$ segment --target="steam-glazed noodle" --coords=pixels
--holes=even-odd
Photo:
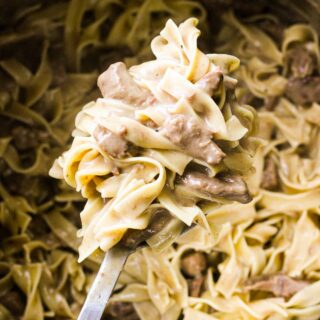
[[[133,255],[129,261],[117,287],[124,289],[113,296],[113,301],[131,301],[141,319],[176,319],[182,308],[185,320],[231,319],[318,319],[320,315],[320,289],[319,270],[320,266],[319,197],[319,106],[319,50],[318,37],[312,27],[301,24],[284,29],[283,38],[280,44],[252,23],[243,24],[230,13],[224,16],[225,25],[220,33],[221,51],[234,53],[243,63],[236,75],[242,85],[236,92],[240,101],[256,104],[260,120],[259,135],[263,141],[254,157],[255,173],[247,179],[249,188],[255,196],[251,203],[245,204],[234,203],[213,208],[209,205],[203,209],[212,233],[198,226],[178,239],[177,245],[158,254],[148,248]],[[188,257],[190,266],[201,265],[198,258],[190,259],[198,250],[206,256],[207,265],[196,275],[189,275],[184,264]],[[259,19],[274,19],[267,16],[257,16],[253,21],[258,24]],[[200,281],[200,290],[194,290]],[[296,91],[290,89],[296,85]]]
[[[130,68],[128,72],[124,64],[118,63],[111,66],[97,81],[104,97],[86,105],[76,118],[76,128],[73,134],[74,138],[71,148],[59,158],[50,172],[52,176],[65,179],[68,184],[80,191],[88,201],[81,214],[82,228],[79,233],[83,238],[79,251],[81,261],[91,255],[99,248],[106,251],[116,244],[128,229],[145,229],[154,210],[164,209],[169,211],[173,216],[188,225],[204,216],[199,201],[204,199],[213,200],[211,194],[197,196],[192,194],[203,190],[187,190],[194,188],[191,183],[208,183],[201,180],[207,179],[214,183],[216,203],[223,198],[245,202],[250,201],[244,182],[238,177],[232,176],[219,179],[212,177],[227,171],[244,173],[249,170],[240,163],[242,158],[246,161],[250,152],[240,145],[252,130],[254,115],[252,108],[238,105],[227,88],[235,86],[236,80],[226,75],[238,67],[240,61],[233,56],[223,55],[206,55],[197,48],[197,39],[200,33],[196,27],[197,19],[188,19],[178,27],[170,19],[160,34],[152,42],[151,46],[156,59]],[[202,173],[196,178],[194,170],[188,177],[186,167],[193,163],[208,171],[209,175]],[[179,174],[185,180],[180,183],[182,190],[179,194],[173,190]],[[240,164],[233,164],[235,156]],[[177,234],[181,228],[174,228]],[[213,140],[222,145],[220,148]]]
[[[9,5],[1,16],[0,55],[0,122],[1,126],[0,159],[1,182],[0,187],[0,319],[18,319],[31,320],[76,318],[99,265],[99,246],[106,249],[125,234],[121,241],[127,240],[125,229],[135,227],[145,238],[145,231],[139,230],[158,217],[163,230],[147,240],[150,247],[137,252],[130,257],[106,312],[106,319],[176,320],[253,319],[281,320],[286,319],[320,319],[319,184],[319,129],[320,123],[319,46],[317,33],[307,24],[292,24],[292,17],[286,21],[271,14],[258,14],[245,19],[230,13],[224,14],[220,33],[211,34],[212,23],[216,31],[217,21],[208,21],[206,10],[199,2],[184,0],[176,0],[116,1],[92,1],[75,0],[68,2],[52,2],[47,6],[40,2],[20,3],[14,14],[7,14],[16,4]],[[82,215],[82,258],[91,255],[81,263],[77,263],[79,242],[76,233],[80,225],[78,219],[82,198],[61,180],[49,179],[47,175],[49,167],[68,142],[76,115],[86,102],[97,99],[96,79],[99,72],[115,61],[124,60],[128,67],[150,60],[149,43],[170,18],[179,23],[192,16],[197,16],[206,51],[232,54],[242,61],[237,71],[238,60],[227,55],[201,55],[199,61],[193,56],[194,48],[188,45],[187,55],[176,56],[168,61],[175,74],[171,82],[164,81],[164,69],[160,79],[152,79],[164,55],[149,63],[130,69],[130,73],[143,92],[151,94],[150,108],[125,102],[121,97],[106,97],[88,105],[78,116],[74,144],[60,164],[76,164],[68,169],[71,174],[68,181],[89,199]],[[177,104],[177,97],[154,90],[161,82],[172,93],[180,78],[189,84],[188,93],[196,89],[204,96],[206,87],[195,85],[199,75],[195,73],[207,58],[222,69],[224,76],[223,83],[210,102],[215,101],[223,115],[222,127],[230,118],[230,109],[248,131],[241,140],[241,147],[225,136],[222,144],[216,133],[213,138],[226,154],[218,165],[209,165],[181,149],[182,141],[169,141],[171,131],[156,131],[169,111],[187,112],[206,126],[212,124],[187,95],[185,104]],[[199,182],[199,176],[183,174],[199,167],[189,163],[195,162],[208,168],[205,172],[222,179],[227,169],[243,176],[254,199],[250,203],[224,202],[223,198],[201,193],[207,200],[198,202],[199,192],[185,186],[186,182]],[[118,136],[121,148],[110,150],[120,158],[109,157],[99,146],[97,138],[107,131],[97,129],[95,137],[90,136],[98,124],[116,126],[119,119],[126,119],[126,140],[135,139],[143,146],[137,147]],[[226,73],[233,71],[239,81],[235,91],[240,104],[235,104],[231,94],[223,95],[223,89],[233,83]],[[252,109],[245,104],[254,106],[260,120],[259,138],[248,138],[255,131]],[[133,218],[131,205],[142,194],[156,197],[139,203],[149,208],[137,207]],[[97,222],[94,214],[100,213],[115,220],[99,224],[110,229],[93,228]],[[177,238],[184,224],[180,219],[189,224],[194,219],[199,225]],[[147,139],[138,139],[136,127],[147,132]],[[189,45],[194,44],[195,34],[188,33]],[[83,151],[78,160],[70,150]],[[154,51],[163,54],[160,41]],[[115,199],[108,206],[101,198]],[[130,217],[121,226],[119,222],[123,216]],[[88,238],[89,225],[96,232]],[[164,207],[178,217],[165,220],[171,216]],[[181,70],[177,67],[180,56],[183,62]],[[63,177],[59,164],[55,173]],[[189,197],[188,201],[179,202],[180,197]],[[241,5],[244,1],[233,1],[234,5]],[[192,19],[188,28],[195,30]],[[175,184],[175,194],[168,191]],[[261,2],[250,2],[250,8]],[[95,116],[97,110],[101,113],[98,120]],[[167,183],[160,189],[165,176]],[[157,148],[151,147],[157,138]],[[252,162],[256,170],[249,171]],[[110,233],[115,225],[116,234]]]

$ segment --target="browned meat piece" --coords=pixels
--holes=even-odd
[[[276,190],[279,185],[279,180],[276,163],[269,156],[266,160],[262,178],[261,185],[262,188],[268,190]]]
[[[250,103],[254,98],[255,96],[249,91],[247,92],[241,96],[239,97],[237,97],[238,103],[242,105],[243,104],[250,104]]]
[[[112,302],[108,304],[106,313],[110,316],[115,320],[138,320],[140,319],[135,310],[132,303],[124,302]]]
[[[320,76],[310,76],[302,79],[298,78],[293,78],[289,79],[285,92],[286,96],[295,103],[300,105],[307,104],[314,102],[320,102]]]
[[[192,297],[199,297],[203,290],[205,277],[203,275],[207,269],[207,259],[205,253],[198,251],[191,251],[182,256],[181,263],[181,269],[184,275],[189,278],[187,280],[189,295]]]
[[[13,316],[14,316],[18,319],[20,319],[19,315],[21,317],[24,311],[25,303],[22,296],[19,292],[15,291],[11,291],[7,293],[0,297],[0,304],[1,304],[9,310]]]
[[[151,219],[147,228],[143,230],[139,230],[131,229],[127,231],[121,241],[122,244],[126,247],[135,248],[143,242],[149,238],[163,229],[163,228],[172,218],[171,214],[167,210],[163,209],[158,209],[153,215]]]
[[[12,129],[11,134],[13,138],[13,142],[15,146],[19,151],[23,151],[29,149],[36,148],[40,143],[45,142],[48,138],[49,136],[47,132],[45,131],[34,128],[30,128],[26,126],[20,125],[17,126]]]
[[[166,119],[160,132],[165,136],[173,143],[179,147],[192,157],[203,160],[210,164],[214,165],[220,163],[222,159],[225,155],[223,151],[211,140],[212,136],[210,132],[189,115],[178,114],[169,117]]]
[[[214,92],[218,89],[221,82],[223,78],[223,74],[221,70],[214,70],[216,71],[212,71],[204,75],[201,79],[196,82],[197,87],[201,89],[207,93],[208,95],[212,96]]]
[[[115,158],[121,158],[125,157],[127,153],[129,148],[128,143],[124,138],[126,131],[124,127],[124,130],[120,133],[115,133],[100,125],[98,125],[94,131],[93,136],[97,142],[101,149],[111,156]]]
[[[264,100],[264,107],[269,111],[273,111],[277,105],[279,101],[280,97],[278,96],[267,96]]]
[[[189,172],[184,175],[179,179],[178,179],[177,183],[197,192],[200,198],[202,194],[207,197],[221,197],[229,200],[236,201],[243,203],[247,203],[251,201],[251,196],[249,195],[246,183],[238,176],[227,176],[220,178],[212,178],[203,173],[197,172]]]
[[[111,98],[121,100],[127,104],[131,104],[136,106],[140,106],[146,104],[152,104],[155,100],[154,96],[148,90],[141,87],[135,82],[129,73],[125,64],[121,62],[111,64],[106,71],[99,76],[98,81],[98,86],[104,98]]]
[[[304,78],[304,77],[312,75],[316,69],[316,59],[314,55],[309,51],[300,45],[299,47],[293,49],[289,51],[288,52],[285,58],[285,63],[287,64],[289,72],[290,75],[295,78]]]
[[[255,278],[250,279],[244,286],[246,290],[260,291],[269,292],[277,297],[281,297],[288,298],[290,297],[310,284],[308,281],[292,278],[286,275],[280,274],[276,274],[274,275],[266,275]]]
[[[188,290],[189,296],[194,297],[200,297],[202,292],[203,292],[204,283],[205,277],[201,276],[194,279],[189,279],[187,280],[188,286]]]
[[[184,255],[181,260],[181,269],[184,274],[189,277],[193,278],[201,276],[203,272],[207,269],[207,261],[206,256],[203,252],[195,251],[191,251]]]

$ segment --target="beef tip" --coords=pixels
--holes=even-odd
[[[274,190],[278,188],[279,184],[279,180],[276,163],[272,160],[273,159],[269,157],[267,158],[266,158],[261,184],[261,188],[268,190]]]
[[[111,64],[106,71],[99,76],[98,81],[98,86],[104,98],[111,98],[121,100],[126,103],[138,106],[149,104],[152,104],[155,100],[154,96],[152,95],[150,91],[139,86],[133,79],[129,73],[125,64],[121,62]]]
[[[155,234],[162,230],[163,228],[172,218],[171,214],[165,209],[158,209],[153,215],[151,219],[147,228],[143,230],[139,230],[131,229],[127,231],[121,241],[122,244],[126,247],[134,249],[135,248]]]
[[[207,259],[205,253],[198,251],[191,251],[184,255],[181,260],[181,269],[184,274],[189,277],[194,278],[199,277],[206,271],[207,267]]]
[[[135,310],[132,303],[124,302],[112,302],[108,304],[107,309],[106,311],[107,315],[111,316],[113,320],[138,320],[140,319]]]
[[[258,277],[250,279],[245,283],[245,290],[261,291],[268,292],[272,293],[274,296],[279,297],[288,298],[290,297],[310,284],[308,281],[292,278],[286,275],[282,274],[276,274],[272,275],[265,275]]]
[[[219,69],[218,69],[213,71],[209,72],[196,82],[196,86],[205,92],[209,95],[212,96],[214,92],[218,89],[221,82],[223,78],[223,74],[221,70]]]
[[[288,52],[285,57],[285,63],[288,67],[289,75],[295,78],[303,78],[309,76],[313,74],[317,67],[316,60],[315,56],[309,51],[305,47],[299,46],[289,51]]]
[[[237,98],[238,101],[240,105],[244,104],[250,104],[250,102],[256,97],[249,91],[244,94],[238,97]]]
[[[21,125],[17,125],[19,126],[16,126],[12,129],[11,134],[13,138],[13,143],[18,150],[22,151],[35,148],[41,143],[46,141],[48,139],[49,135],[47,132],[39,129],[34,128],[30,128],[26,126]]]
[[[188,279],[187,282],[188,286],[188,290],[189,296],[194,297],[200,297],[203,291],[204,287],[204,283],[205,277],[203,276],[201,276],[194,279]]]
[[[171,142],[179,147],[192,157],[203,160],[212,165],[219,164],[225,155],[223,151],[211,140],[212,136],[210,131],[200,125],[192,116],[180,114],[170,116],[166,119],[160,132],[170,140]]]
[[[119,133],[115,133],[100,125],[98,125],[94,131],[93,136],[101,149],[111,156],[115,158],[122,158],[126,156],[128,151],[129,147],[128,143],[124,138],[126,132],[125,127],[123,131]]]
[[[262,105],[266,108],[265,109],[269,111],[273,111],[277,105],[280,99],[280,97],[278,96],[267,96],[264,100],[264,105]]]
[[[0,297],[0,304],[1,304],[9,310],[13,316],[14,316],[18,319],[23,314],[24,310],[25,302],[21,294],[17,291],[11,291],[7,293]]]
[[[30,202],[39,204],[44,202],[48,198],[48,194],[52,196],[53,192],[53,188],[52,181],[48,178],[37,176],[31,176],[14,173],[9,171],[8,174],[3,175],[3,180],[4,184],[10,193],[17,195],[23,196]]]
[[[290,100],[299,105],[308,104],[315,102],[320,102],[320,76],[310,76],[303,78],[291,78],[289,79],[286,87],[285,94]]]
[[[229,200],[236,201],[243,203],[247,203],[251,201],[251,197],[249,194],[246,183],[242,179],[241,177],[233,175],[234,176],[227,176],[220,178],[212,178],[203,173],[194,171],[195,172],[188,172],[177,180],[177,184],[179,184],[197,192],[197,193],[201,198],[201,195],[211,198],[212,197],[221,197]]]

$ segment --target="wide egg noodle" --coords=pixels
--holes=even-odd
[[[26,3],[20,4],[18,9],[12,14],[9,28],[1,31],[0,42],[1,54],[0,69],[1,78],[0,103],[0,112],[2,132],[0,144],[1,177],[0,190],[0,232],[2,236],[0,251],[1,268],[0,285],[0,319],[12,319],[39,320],[60,317],[71,319],[78,313],[86,295],[87,287],[93,278],[89,275],[98,267],[101,260],[97,255],[86,262],[86,268],[78,264],[75,254],[79,244],[76,236],[77,228],[77,216],[82,199],[64,183],[48,181],[47,173],[53,161],[64,149],[74,125],[74,117],[82,106],[96,96],[95,87],[97,74],[95,70],[84,72],[82,66],[77,72],[66,71],[64,61],[60,62],[58,56],[63,56],[62,49],[64,25],[68,4],[54,4],[47,6]],[[13,131],[16,127],[21,132],[15,138]],[[71,60],[79,60],[76,52]],[[33,53],[30,58],[30,47]],[[55,50],[60,51],[55,56]],[[9,306],[13,302],[14,308]]]
[[[111,46],[103,67],[123,57],[130,66],[150,58],[149,42],[163,27],[170,16],[177,23],[197,14],[201,29],[207,33],[206,11],[199,2],[185,0],[169,1],[144,1],[138,6],[135,1],[96,1],[73,0],[68,3],[53,3],[47,7],[36,3],[20,8],[16,14],[8,16],[14,26],[10,31],[4,30],[0,37],[0,50],[13,43],[14,52],[0,62],[1,78],[0,103],[1,125],[5,132],[0,141],[0,157],[18,177],[1,178],[0,191],[0,319],[17,319],[15,312],[23,319],[38,320],[60,317],[75,319],[79,311],[96,272],[101,258],[97,251],[80,265],[78,261],[76,230],[79,226],[76,218],[79,214],[81,197],[61,180],[42,186],[33,183],[44,178],[53,160],[63,151],[74,125],[74,118],[82,106],[97,97],[96,84],[98,59],[92,58],[90,52]],[[161,253],[154,254],[153,249],[135,253],[130,257],[117,285],[118,293],[112,297],[112,301],[132,302],[141,320],[177,320],[182,312],[184,320],[235,319],[255,319],[282,320],[290,318],[318,320],[320,312],[320,288],[319,227],[316,219],[319,214],[319,105],[315,103],[307,108],[293,104],[283,97],[274,110],[258,110],[260,121],[260,137],[264,140],[254,158],[255,173],[247,181],[255,197],[252,203],[245,205],[201,206],[202,211],[210,215],[208,221],[211,232],[199,225],[177,239],[174,246],[165,246]],[[278,44],[248,19],[244,21],[228,14],[218,39],[226,40],[219,48],[219,52],[228,52],[240,58],[242,65],[235,77],[243,83],[237,92],[250,93],[260,99],[284,93],[287,70],[282,57],[297,44],[307,45],[319,62],[319,49],[318,38],[311,26],[299,23],[285,28],[284,39]],[[312,283],[287,300],[261,294],[259,298],[249,295],[240,281],[233,289],[229,281],[218,286],[213,274],[227,278],[225,271],[229,270],[236,277],[248,275],[248,268],[257,275],[266,275],[281,272],[298,275]],[[206,288],[199,298],[189,297],[185,276],[180,272],[180,262],[184,253],[194,249],[207,253],[212,263],[206,274]],[[39,128],[46,133],[45,140],[28,150],[18,150],[10,130],[20,123]],[[191,160],[176,150],[169,151],[157,149],[143,156],[152,158],[170,171],[180,173]],[[261,190],[260,183],[266,158],[271,156],[277,164],[282,190],[273,192]],[[100,184],[86,207],[89,219],[105,205],[101,200],[100,192],[113,198],[121,181],[114,182],[103,190],[103,181],[96,177]],[[51,50],[58,43],[60,47],[65,37],[67,70],[64,82],[56,84],[56,74],[63,78]],[[225,72],[238,63],[234,57],[218,53],[207,57]],[[139,115],[128,105],[121,110],[138,120],[149,118],[160,125],[165,117],[146,109]],[[150,70],[145,65],[143,79],[146,86],[165,103],[173,100],[154,86],[158,79],[144,77]],[[28,48],[20,44],[23,39],[32,44],[33,57],[40,53],[41,58],[22,60],[18,53],[28,54]],[[12,301],[15,293],[22,296],[14,311],[4,301],[7,296]],[[25,178],[29,179],[22,192],[11,187],[17,179],[22,185]],[[302,144],[310,149],[309,157],[304,157],[296,150]],[[102,102],[89,109],[94,113],[106,110]],[[63,178],[61,167],[58,163],[54,171],[58,178]],[[265,18],[277,21],[273,15],[260,15],[256,20]],[[87,137],[87,132],[75,130],[73,135]],[[160,73],[166,68],[150,64],[151,71],[155,66]],[[179,164],[171,164],[174,156],[180,156]],[[88,59],[95,62],[95,67],[85,65]],[[238,113],[234,111],[242,124],[250,130]],[[46,193],[52,184],[57,191]],[[26,160],[31,149],[35,156]],[[175,106],[178,113],[184,102]],[[244,262],[240,255],[251,257]],[[111,109],[113,101],[109,100],[107,108]],[[168,66],[176,65],[176,61],[169,61]],[[111,32],[105,34],[105,23]],[[37,39],[48,40],[43,42],[38,46]],[[113,110],[118,109],[118,100],[113,106]],[[225,104],[221,97],[219,109]],[[212,168],[212,176],[219,169]],[[222,260],[214,260],[221,253]],[[155,243],[161,244],[161,239],[155,239]],[[106,166],[112,167],[105,157]],[[1,173],[8,172],[1,166]],[[130,47],[130,53],[122,47]],[[118,12],[114,19],[111,13]],[[235,159],[233,166],[239,166]]]
[[[311,26],[296,24],[285,29],[282,43],[277,43],[261,30],[247,22],[239,22],[235,16],[230,14],[225,16],[226,23],[221,32],[221,37],[231,31],[236,41],[222,42],[221,52],[232,52],[244,62],[236,74],[244,84],[243,92],[249,92],[259,99],[281,95],[273,110],[258,109],[260,127],[258,135],[260,140],[253,162],[256,171],[247,178],[249,188],[255,196],[250,204],[226,204],[218,207],[214,204],[204,204],[200,207],[206,215],[211,231],[199,226],[178,238],[176,247],[166,249],[172,257],[171,264],[178,267],[184,253],[191,249],[204,252],[212,259],[223,252],[224,256],[221,262],[214,264],[206,272],[206,287],[199,297],[184,297],[180,306],[185,319],[286,319],[290,318],[305,319],[318,319],[320,314],[319,299],[320,267],[318,214],[319,208],[318,143],[319,139],[318,104],[314,103],[308,108],[296,105],[283,96],[287,81],[286,74],[286,66],[283,58],[288,49],[298,43],[304,44],[319,58],[319,49],[318,38]],[[288,299],[270,296],[259,291],[259,296],[250,295],[244,288],[244,282],[253,276],[272,275],[278,273],[307,280],[311,283]],[[271,157],[276,164],[281,186],[281,190],[269,191],[261,189],[264,166],[267,157]],[[135,302],[134,305],[141,319],[149,320],[148,310],[154,319],[165,319],[166,315],[151,297],[148,301]],[[309,156],[299,154],[300,146],[308,146]],[[124,269],[129,275],[133,268],[129,265]],[[114,295],[116,301],[121,299],[121,293]],[[219,276],[217,280],[211,275],[218,272]],[[146,279],[132,282],[145,283]],[[184,105],[181,110],[189,110]],[[279,66],[285,73],[279,72]],[[131,301],[129,298],[120,301]]]
[[[243,122],[250,128],[255,115],[253,110],[243,108],[239,105],[229,106],[227,99],[224,106],[219,107],[209,95],[194,84],[207,73],[217,68],[208,57],[197,48],[197,41],[200,31],[196,28],[197,20],[191,17],[178,27],[172,20],[168,20],[165,27],[151,43],[151,47],[156,59],[130,68],[129,71],[137,83],[150,89],[154,94],[159,105],[141,107],[134,112],[134,106],[129,103],[106,97],[86,105],[76,118],[76,128],[73,132],[72,146],[57,160],[50,172],[52,176],[59,178],[63,177],[66,182],[78,191],[91,203],[96,203],[100,193],[104,198],[105,204],[95,208],[98,212],[85,209],[81,214],[83,227],[79,233],[83,238],[80,248],[79,262],[90,256],[99,248],[106,251],[119,242],[127,229],[142,229],[147,226],[150,215],[145,212],[150,204],[156,200],[175,217],[189,225],[202,213],[200,207],[182,205],[171,191],[164,188],[168,169],[174,174],[182,174],[187,165],[193,160],[208,167],[212,176],[226,168],[220,165],[216,168],[184,154],[179,148],[159,132],[142,124],[136,119],[151,120],[162,126],[166,115],[186,113],[192,115],[218,138],[229,143],[231,148],[240,155],[247,152],[239,147],[239,141],[246,136],[248,130],[233,112],[238,112]],[[114,159],[103,150],[92,136],[98,125],[113,132],[119,132],[125,127],[125,136],[128,141],[144,150],[142,157],[128,157],[122,160]],[[236,68],[238,61],[231,56],[224,55],[220,60],[217,54],[214,59],[226,73]],[[239,161],[235,168],[244,171],[243,161]],[[232,156],[224,161],[227,167],[232,165]],[[112,175],[116,167],[120,172],[118,177]],[[175,233],[180,229],[174,226]],[[159,110],[157,115],[155,110]]]

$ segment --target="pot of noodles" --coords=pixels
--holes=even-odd
[[[295,319],[318,320],[320,316],[320,1],[206,0],[79,0],[61,1],[23,0],[0,4],[0,320],[88,319],[133,320]],[[100,315],[83,317],[80,312],[108,253],[109,273],[119,270]],[[119,249],[127,253],[120,266],[109,257]],[[101,296],[105,288],[99,284]]]

